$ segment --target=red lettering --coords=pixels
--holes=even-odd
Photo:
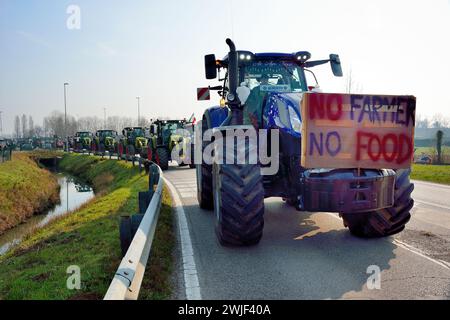
[[[343,112],[342,110],[343,100],[342,95],[338,94],[323,94],[315,93],[309,95],[309,119],[314,120],[316,116],[320,119],[328,118],[326,119],[334,121],[341,119]]]
[[[322,119],[325,117],[324,99],[324,95],[315,93],[316,94],[313,94],[309,95],[309,110],[310,110],[309,114],[309,118],[311,119],[315,119],[316,115],[316,110],[319,118]]]
[[[370,136],[368,144],[368,152],[367,152],[372,161],[378,161],[381,155],[381,142],[380,138],[376,135],[374,134],[370,134]],[[373,152],[373,141],[376,141],[378,145],[378,151],[375,155]]]
[[[396,135],[391,133],[384,136],[382,142],[382,151],[384,159],[388,162],[392,162],[398,154],[398,140]],[[388,155],[387,148],[386,149],[388,140],[392,140],[393,144],[393,148],[390,155]]]
[[[363,145],[362,142],[362,138],[365,137],[366,137],[370,138],[370,135],[371,134],[360,131],[358,131],[357,134],[357,148],[356,159],[357,161],[361,160],[361,150],[363,149],[367,149],[367,145]]]
[[[398,152],[397,163],[400,164],[412,158],[413,147],[412,146],[412,139],[408,136],[404,134],[400,134],[399,137],[398,147],[399,151]],[[407,147],[407,151],[403,153],[403,149],[405,145]]]
[[[391,133],[380,135],[368,132],[359,131],[357,132],[356,153],[356,161],[362,160],[364,152],[366,153],[372,161],[376,162],[382,159],[388,162],[393,162],[394,160],[399,164],[401,164],[412,159],[413,151],[413,146],[411,137],[403,133],[398,135]],[[390,141],[392,144],[392,148],[388,148]]]
[[[332,94],[327,96],[327,116],[329,120],[331,120],[335,121],[340,119],[342,115],[342,108],[343,100],[342,95],[336,94]],[[333,108],[331,107],[336,106],[337,110],[336,109],[333,113]],[[335,104],[332,103],[335,102]]]

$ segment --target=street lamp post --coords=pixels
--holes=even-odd
[[[68,84],[70,83],[64,83],[64,107],[65,111],[64,122],[64,133],[65,137],[66,151],[69,151],[68,143],[67,126],[67,111],[66,90],[66,86],[70,85]]]
[[[140,97],[136,97],[137,101],[138,111],[138,122],[137,126],[140,126]]]

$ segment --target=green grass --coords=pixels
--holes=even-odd
[[[411,178],[413,179],[426,181],[445,184],[450,184],[450,165],[433,165],[413,164],[412,169]]]
[[[63,169],[93,183],[97,190],[97,196],[77,211],[55,221],[26,238],[19,246],[0,259],[0,299],[102,299],[121,260],[118,227],[120,213],[136,213],[138,191],[144,191],[148,186],[148,176],[138,172],[137,168],[132,168],[130,164],[113,160],[102,160],[93,156],[69,155],[64,157],[60,164]],[[153,299],[164,299],[170,297],[171,289],[169,278],[172,271],[172,253],[175,240],[172,229],[172,214],[170,197],[165,189],[161,211],[151,255],[144,280],[145,285],[142,290],[142,296]],[[67,277],[66,270],[70,265],[78,265],[81,270],[81,290],[70,290],[66,288]]]
[[[49,172],[39,167],[35,161],[26,153],[13,153],[12,160],[0,164],[0,234],[6,230],[19,224],[36,213],[39,213],[55,204],[59,199],[59,186],[55,177]]]

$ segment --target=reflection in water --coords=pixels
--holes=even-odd
[[[71,176],[63,174],[57,174],[58,182],[61,188],[60,191],[60,203],[46,213],[41,215],[33,216],[24,223],[6,232],[0,236],[0,255],[4,254],[11,246],[20,243],[22,237],[34,229],[44,226],[52,219],[75,209],[76,209],[89,200],[94,196],[92,188],[88,185]]]

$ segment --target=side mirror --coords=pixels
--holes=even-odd
[[[205,55],[205,73],[206,79],[216,79],[217,77],[217,72],[216,59],[214,54],[208,54],[210,55]]]
[[[340,60],[339,55],[335,54],[330,54],[330,62],[333,74],[337,77],[342,77],[343,75],[341,64]]]

